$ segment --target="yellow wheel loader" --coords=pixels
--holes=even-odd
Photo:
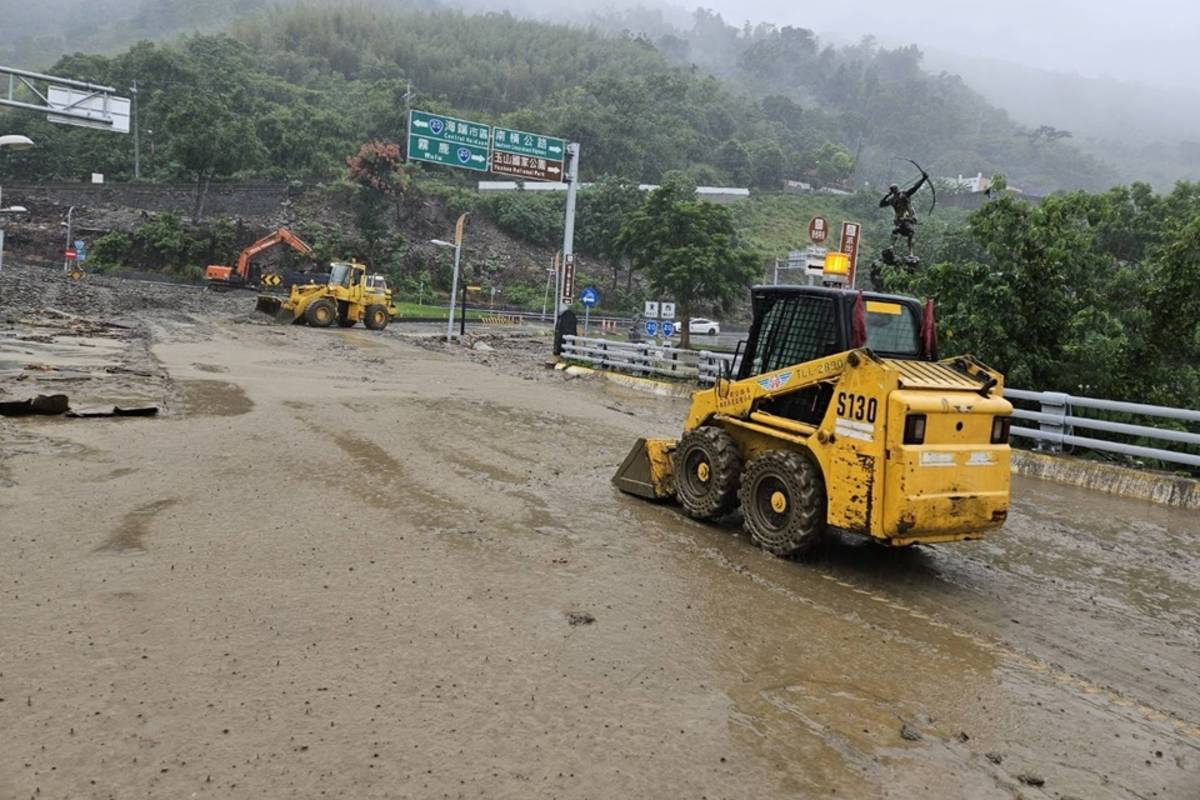
[[[340,327],[351,327],[360,321],[370,330],[384,330],[395,312],[390,290],[369,279],[364,264],[353,262],[332,262],[327,284],[312,283],[293,286],[285,299],[272,295],[258,295],[256,308],[283,321],[323,328],[337,323]]]
[[[640,439],[612,480],[620,490],[651,499],[677,499],[687,514],[697,519],[714,519],[740,508],[746,529],[754,543],[781,557],[799,554],[812,548],[828,528],[851,532],[891,546],[976,539],[1005,523],[1010,494],[1009,402],[1002,398],[1003,376],[969,356],[937,360],[931,305],[924,308],[912,297],[860,293],[829,287],[771,286],[752,289],[753,319],[744,353],[740,344],[734,367],[710,389],[695,392],[680,440]]]

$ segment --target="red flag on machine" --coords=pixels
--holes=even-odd
[[[853,348],[859,348],[865,346],[867,342],[867,323],[864,297],[861,289],[857,294],[854,305],[851,336],[851,343]]]
[[[928,299],[925,304],[921,329],[921,341],[923,350],[926,356],[933,360],[938,359],[937,336],[933,299]]]

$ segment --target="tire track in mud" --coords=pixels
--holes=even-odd
[[[1028,673],[1048,678],[1058,686],[1070,689],[1087,704],[1135,721],[1139,720],[1157,725],[1180,737],[1189,746],[1200,750],[1200,724],[1152,706],[1113,688],[1104,686],[1016,648],[1008,643],[965,630],[879,592],[863,588],[850,581],[801,563],[801,567],[813,570],[822,580],[915,621],[979,648]],[[734,560],[715,546],[705,545],[692,536],[667,530],[660,525],[654,528],[659,535],[667,536],[717,565],[741,575],[762,588],[849,623],[863,625],[878,632],[895,635],[897,631],[806,596]]]

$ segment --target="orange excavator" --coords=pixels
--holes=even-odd
[[[312,247],[286,228],[281,228],[244,248],[239,255],[236,266],[208,265],[205,272],[205,279],[212,288],[242,287],[251,288],[262,286],[267,287],[279,287],[283,282],[283,277],[279,273],[263,271],[263,265],[253,260],[258,255],[279,244],[286,244],[306,257],[313,258],[315,254]]]

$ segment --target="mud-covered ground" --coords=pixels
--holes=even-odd
[[[396,325],[381,333],[279,326],[255,318],[252,295],[96,281],[69,285],[53,275],[7,269],[0,277],[0,401],[56,387],[80,405],[156,402],[163,413],[154,419],[0,418],[0,798],[238,797],[1195,798],[1200,793],[1200,527],[1193,515],[1021,479],[1007,527],[985,542],[893,553],[839,537],[804,564],[773,559],[750,546],[735,525],[711,526],[616,492],[607,481],[636,436],[677,433],[685,404],[545,369],[545,336],[510,334],[487,339],[493,351],[452,348]]]

